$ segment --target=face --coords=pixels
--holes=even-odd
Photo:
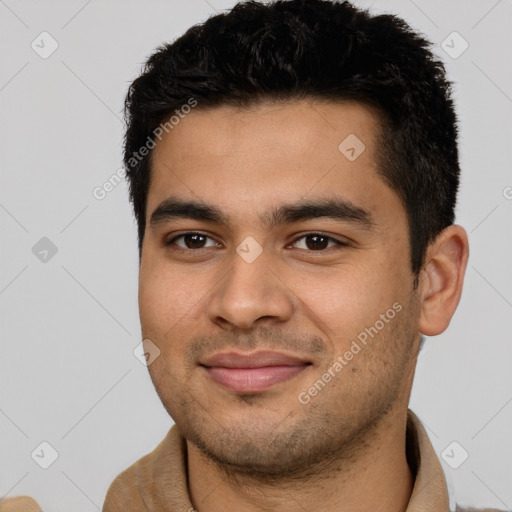
[[[396,193],[387,186],[377,171],[376,142],[379,121],[375,113],[360,104],[295,101],[279,105],[266,103],[249,108],[223,107],[192,111],[155,146],[147,207],[147,222],[141,259],[139,303],[143,337],[161,352],[149,366],[150,376],[164,405],[187,440],[217,462],[237,472],[264,475],[303,472],[329,457],[349,457],[394,410],[407,408],[418,338],[418,307],[413,285],[406,213]]]

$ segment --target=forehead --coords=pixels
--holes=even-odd
[[[180,146],[186,141],[187,153],[194,152],[196,157],[206,152],[212,156],[230,157],[236,154],[256,152],[260,149],[274,149],[278,148],[284,158],[297,157],[307,158],[313,156],[310,151],[312,145],[322,142],[318,149],[326,150],[328,144],[337,156],[342,155],[355,159],[353,154],[340,152],[339,144],[352,134],[348,142],[360,140],[356,149],[363,150],[362,142],[372,152],[375,140],[379,133],[379,112],[375,109],[359,102],[351,101],[337,102],[313,100],[290,100],[278,102],[262,101],[247,107],[240,107],[227,105],[204,108],[199,105],[189,113],[178,120],[175,115],[174,122],[178,121],[156,146],[155,152],[158,157],[164,149],[174,149],[176,159],[181,156]],[[258,151],[258,157],[263,160],[266,156]],[[274,151],[272,157],[276,156]]]
[[[181,119],[156,145],[153,151],[152,172],[148,197],[148,214],[169,196],[198,200],[217,205],[230,215],[242,210],[253,212],[255,218],[261,219],[266,206],[289,203],[307,198],[320,199],[336,194],[355,204],[364,204],[367,210],[397,209],[398,195],[386,185],[378,172],[377,143],[380,129],[378,113],[366,105],[354,102],[328,102],[297,100],[284,103],[264,102],[247,108],[226,106],[204,109],[199,106]]]

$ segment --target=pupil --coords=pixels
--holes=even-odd
[[[323,236],[313,235],[311,235],[306,238],[306,244],[309,249],[324,249],[327,247],[328,243],[327,237]],[[309,242],[312,241],[312,243]]]
[[[185,238],[186,243],[187,247],[192,248],[199,248],[203,246],[204,244],[204,235],[198,234],[194,234],[192,235],[186,235]]]

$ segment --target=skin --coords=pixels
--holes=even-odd
[[[375,143],[379,128],[377,113],[360,104],[298,100],[278,104],[262,103],[250,108],[225,107],[192,111],[155,147],[147,210],[147,222],[141,258],[139,303],[143,337],[152,341],[162,353],[149,366],[150,376],[164,405],[187,440],[189,484],[193,506],[199,511],[248,510],[405,511],[414,484],[405,456],[405,430],[408,405],[421,333],[434,336],[446,329],[458,303],[468,256],[467,234],[460,226],[448,226],[429,247],[417,289],[413,287],[406,212],[398,196],[377,173]],[[257,393],[235,393],[214,382],[199,362],[219,351],[251,352],[262,347],[301,357],[310,364],[294,377]],[[267,225],[262,217],[282,205],[337,196],[368,212],[373,222],[370,226],[346,219],[322,217]],[[362,331],[374,325],[395,303],[402,307],[307,404],[297,399],[330,369],[337,357],[346,353]],[[186,218],[160,218],[151,223],[153,212],[169,197],[211,204],[229,218],[229,224]],[[367,146],[358,158],[350,162],[337,146],[353,133]],[[250,264],[235,251],[248,236],[256,239],[263,252]],[[311,237],[318,233],[331,237],[316,245]],[[204,234],[206,238],[177,237],[188,232]]]

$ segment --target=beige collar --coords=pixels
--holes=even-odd
[[[185,512],[194,510],[190,501],[187,478],[186,442],[179,432],[176,426],[173,426],[163,441],[149,454],[142,458],[125,471],[114,481],[109,490],[104,505],[103,512],[149,511],[154,512],[162,510]],[[445,478],[442,468],[425,430],[418,418],[409,410],[407,429],[407,450],[409,463],[415,475],[415,481],[407,512],[449,512],[449,504]]]
[[[409,410],[407,428],[407,448],[409,463],[416,475],[412,494],[406,512],[449,512],[449,502],[445,476],[438,458],[423,426],[415,414]]]

